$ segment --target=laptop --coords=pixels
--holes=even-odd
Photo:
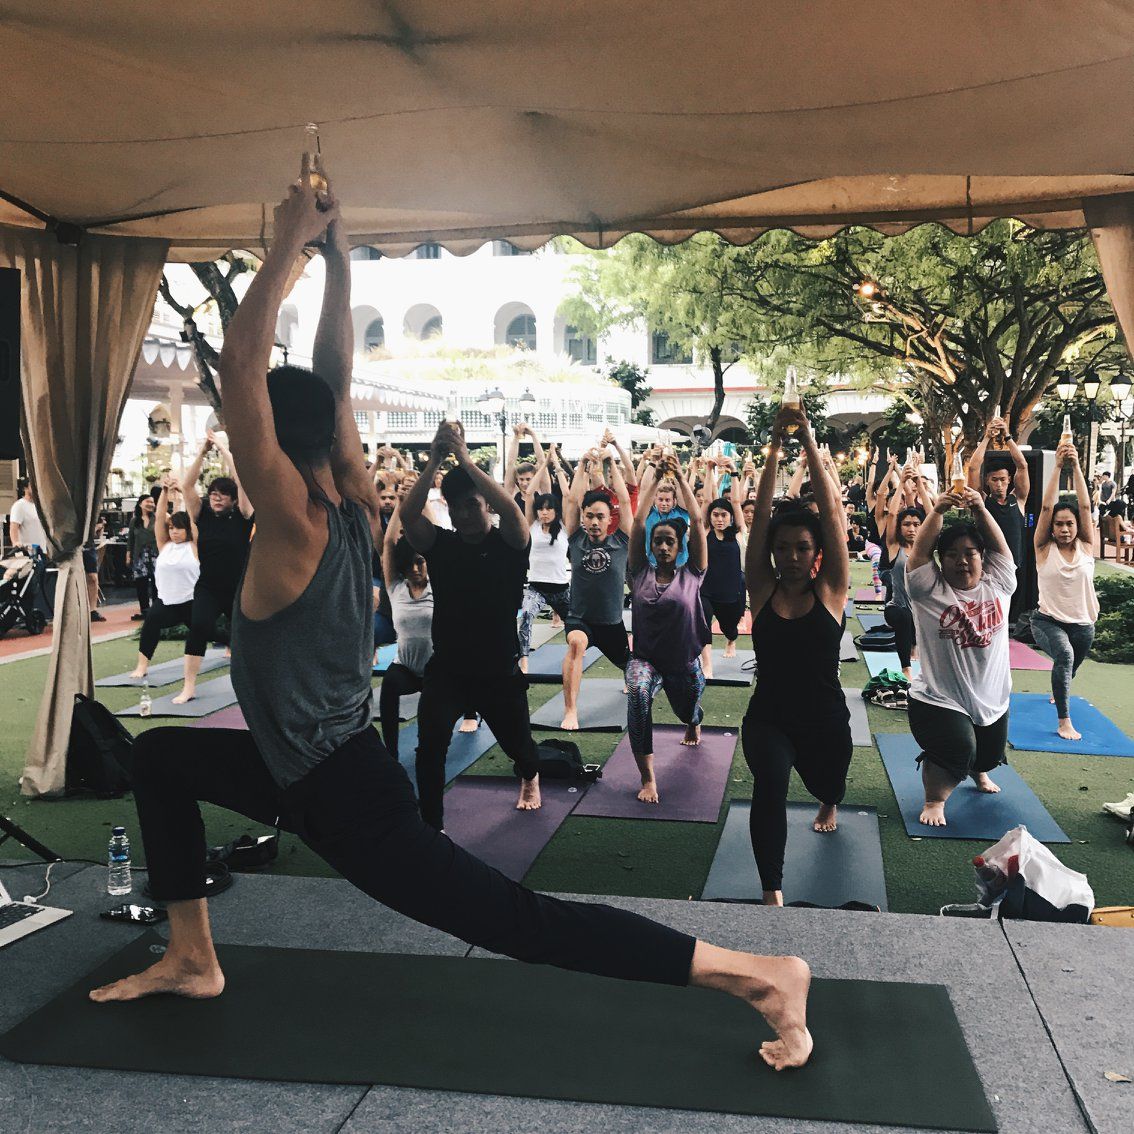
[[[33,932],[62,920],[72,915],[73,911],[49,907],[23,902],[14,902],[0,880],[0,948]]]

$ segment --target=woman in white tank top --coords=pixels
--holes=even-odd
[[[1035,641],[1052,659],[1052,702],[1056,705],[1058,736],[1070,741],[1082,738],[1073,725],[1070,714],[1070,683],[1092,645],[1100,607],[1094,587],[1095,561],[1093,551],[1094,532],[1089,491],[1073,444],[1061,443],[1057,449],[1055,466],[1047,484],[1034,538],[1039,592],[1039,608],[1031,623]],[[1060,472],[1066,462],[1072,470],[1077,501],[1076,506],[1058,500]]]
[[[155,514],[155,530],[158,552],[154,567],[154,578],[158,597],[147,612],[142,628],[137,665],[131,676],[138,679],[145,676],[159,640],[161,630],[181,624],[188,625],[191,617],[194,591],[200,572],[195,526],[187,512],[169,513],[169,491],[179,486],[173,478],[166,476],[163,480]]]
[[[531,539],[528,575],[520,611],[519,634],[521,651],[520,668],[527,673],[533,621],[544,609],[551,608],[562,620],[567,618],[570,592],[568,576],[567,534],[562,528],[562,518],[558,498],[552,493],[531,493],[526,495],[525,504]]]

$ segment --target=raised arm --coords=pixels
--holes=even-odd
[[[164,548],[169,541],[169,492],[171,484],[171,478],[167,476],[162,478],[160,492],[155,511],[155,525],[154,529],[156,541],[159,552]]]
[[[509,496],[514,496],[516,489],[516,468],[518,459],[520,440],[524,433],[526,427],[522,424],[513,425],[512,434],[508,442],[504,466],[504,488]]]
[[[1001,418],[994,418],[988,424],[984,433],[969,460],[966,471],[966,482],[969,487],[979,492],[983,490],[982,471],[988,448],[996,427],[1001,423]]]
[[[732,509],[734,521],[739,533],[743,535],[747,534],[747,525],[744,515],[743,508],[744,498],[741,478],[733,471],[731,478],[729,492],[729,501]]]
[[[195,520],[200,511],[201,499],[197,488],[199,481],[205,457],[212,447],[212,442],[207,436],[196,457],[182,472],[180,482],[185,509],[191,517]]]
[[[1021,510],[1025,510],[1027,498],[1030,494],[1030,476],[1026,460],[1016,442],[1005,432],[1006,444],[1015,466],[1013,485],[1013,493]],[[1091,508],[1085,509],[1089,520]]]
[[[569,538],[580,526],[581,502],[589,486],[589,466],[591,459],[589,452],[584,454],[576,464],[571,482],[570,489],[563,501],[564,520],[563,526]]]
[[[237,486],[237,508],[245,518],[251,518],[254,513],[254,509],[243,488],[235,462],[227,445],[211,430],[207,430],[206,436],[221,456],[227,469]]]
[[[875,507],[876,498],[875,485],[876,474],[879,450],[875,448],[870,462],[864,487],[865,489],[865,503],[868,512],[873,512]]]
[[[801,403],[786,408],[789,419],[798,423],[797,435],[807,455],[809,467],[819,472],[811,478],[811,487],[818,506],[822,538],[822,563],[815,583],[828,591],[823,601],[833,615],[837,609],[840,619],[845,605],[850,571],[846,537],[846,518],[841,499],[841,495],[830,474],[825,470],[822,457]]]
[[[381,561],[384,584],[388,590],[396,580],[394,550],[399,539],[403,535],[400,513],[400,505],[396,505],[386,528],[383,540],[381,555]]]
[[[937,540],[941,532],[944,514],[954,508],[964,507],[964,499],[962,495],[949,492],[940,494],[919,529],[907,561],[907,571],[912,571],[931,561]]]
[[[800,458],[789,482],[785,494],[788,498],[798,499],[802,491],[802,486],[810,470],[808,461],[804,452]],[[811,478],[814,479],[814,471]]]
[[[411,546],[423,555],[433,547],[437,529],[426,513],[429,492],[437,473],[442,467],[451,450],[451,438],[457,428],[454,424],[442,421],[431,443],[429,460],[420,475],[398,507],[401,522]]]
[[[309,162],[305,155],[300,179],[275,211],[274,242],[233,317],[225,337],[219,367],[225,417],[233,444],[233,455],[249,496],[257,502],[260,534],[280,528],[288,532],[307,531],[308,488],[303,478],[277,442],[266,378],[270,356],[274,345],[277,314],[294,265],[305,245],[319,237],[337,216],[337,206],[329,204],[325,210],[309,180]],[[338,446],[352,439],[361,469],[361,447],[351,414],[346,413],[349,429],[340,414],[339,420],[347,437],[338,436]],[[332,372],[326,379],[332,384],[337,378]]]
[[[500,536],[512,549],[523,550],[529,546],[530,540],[528,525],[513,496],[507,489],[482,471],[471,459],[462,431],[449,422],[450,450],[459,465],[469,476],[479,494],[484,498],[490,509],[498,515]],[[448,423],[442,422],[442,429]]]
[[[648,549],[645,542],[646,522],[655,498],[660,478],[656,466],[650,462],[641,471],[638,509],[631,528],[628,566],[632,575],[644,568],[648,562]]]
[[[708,560],[706,523],[702,508],[698,508],[693,489],[688,480],[679,467],[675,465],[674,474],[681,504],[689,516],[688,539],[688,565],[703,572],[706,568]]]
[[[983,493],[966,487],[962,505],[971,511],[974,523],[984,538],[988,550],[1010,558],[1011,552],[1002,530],[987,510]]]
[[[619,527],[622,532],[629,535],[631,531],[633,520],[633,516],[629,494],[623,474],[618,462],[611,462],[611,487],[615,494],[619,508]]]
[[[331,455],[332,473],[338,493],[364,507],[369,516],[372,532],[376,540],[382,531],[376,488],[368,472],[352,404],[350,389],[353,370],[354,334],[350,306],[351,277],[349,247],[341,221],[336,216],[328,225],[326,238],[321,248],[325,266],[324,298],[313,347],[312,367],[330,387],[335,398],[336,415],[335,434]]]
[[[604,442],[612,446],[617,455],[623,471],[623,479],[628,487],[636,486],[640,483],[632,461],[611,430],[607,429],[604,435]]]
[[[560,456],[557,443],[551,443],[548,448],[548,468],[555,478],[555,482],[559,488],[561,499],[566,498],[570,489],[569,481],[564,470],[563,462]]]
[[[778,415],[772,427],[765,464],[759,475],[753,520],[750,530],[745,562],[745,576],[753,612],[758,611],[775,584],[775,574],[768,544],[768,537],[781,451],[783,431]]]
[[[523,427],[526,434],[531,440],[533,447],[533,453],[537,463],[545,458],[545,449],[541,443],[536,431],[529,423],[523,423]]]

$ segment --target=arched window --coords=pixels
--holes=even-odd
[[[363,245],[350,249],[350,259],[353,261],[374,261],[382,258],[382,253],[376,248],[367,245]]]
[[[575,326],[567,325],[565,329],[565,349],[568,356],[573,360],[586,365],[594,365],[597,360],[597,345],[594,339],[581,334]]]
[[[363,339],[363,350],[367,351],[384,347],[385,342],[384,329],[384,322],[381,316],[370,322],[365,329]]]
[[[534,315],[528,314],[521,314],[512,319],[508,325],[505,337],[506,344],[512,346],[534,351],[536,347],[536,321]]]
[[[443,320],[441,315],[435,315],[427,320],[422,327],[420,337],[422,341],[441,337],[443,332]]]
[[[425,243],[417,247],[412,254],[414,258],[433,260],[440,259],[441,253],[441,248],[439,244],[435,243]]]

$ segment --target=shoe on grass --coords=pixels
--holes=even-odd
[[[1102,806],[1103,811],[1125,820],[1131,817],[1132,810],[1134,810],[1134,792],[1131,792],[1122,800],[1116,803],[1104,803]]]

